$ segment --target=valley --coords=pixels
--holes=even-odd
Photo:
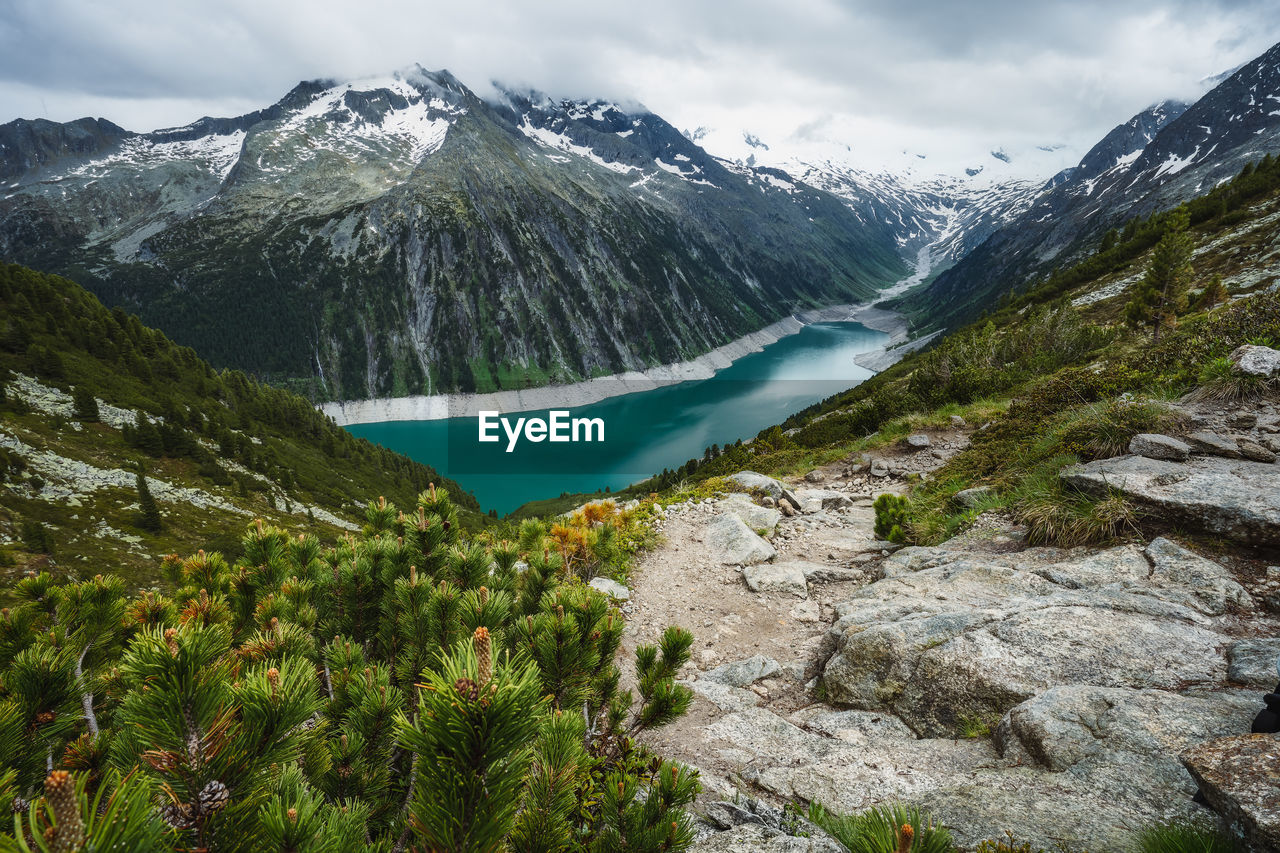
[[[708,448],[750,438],[787,415],[846,389],[872,374],[854,363],[855,356],[881,349],[888,336],[852,322],[812,324],[730,364],[706,379],[657,383],[651,390],[633,391],[569,410],[573,418],[602,419],[607,440],[598,444],[542,445],[521,444],[517,452],[507,454],[503,443],[481,445],[477,440],[477,417],[469,412],[465,416],[425,421],[405,420],[347,426],[354,435],[431,465],[475,495],[482,508],[506,515],[526,503],[572,493],[623,489],[666,468],[675,467]],[[530,417],[547,417],[547,409],[508,409]],[[464,411],[480,404],[468,402]]]
[[[1002,116],[1025,96],[965,117],[963,27],[934,56],[932,101],[893,145],[848,130],[879,127],[886,101],[859,101],[860,116],[791,113],[795,79],[778,77],[777,112],[686,130],[623,94],[570,96],[413,65],[373,76],[304,80],[267,106],[143,133],[101,118],[0,123],[0,787],[0,852],[569,853],[1274,853],[1280,846],[1280,43],[1203,80],[1125,81],[1144,93],[1078,148],[1029,125],[1097,94],[1067,73],[1037,96],[1020,128]],[[979,126],[981,144],[950,145],[950,127]],[[696,38],[672,48],[708,61]],[[1036,68],[1001,59],[1030,85]],[[638,52],[653,34],[627,23]]]

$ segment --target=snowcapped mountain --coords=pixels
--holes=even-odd
[[[1223,78],[1193,105],[1162,101],[1112,131],[1083,157],[1079,165],[1056,176],[1022,213],[924,289],[911,294],[904,303],[908,309],[940,325],[955,325],[973,317],[998,294],[1020,288],[1055,265],[1065,265],[1093,247],[1104,231],[1136,216],[1144,216],[1201,194],[1237,174],[1244,165],[1280,150],[1280,44]]]
[[[1051,176],[1061,170],[1065,156],[1060,145],[1047,145],[1011,156],[1000,146],[951,173],[931,167],[927,156],[903,150],[900,156],[873,168],[859,162],[862,153],[852,145],[829,141],[785,139],[778,142],[748,131],[715,130],[703,127],[684,134],[737,168],[777,168],[796,180],[824,190],[842,199],[861,222],[889,227],[903,257],[915,265],[914,283],[955,263],[1002,225],[1022,213]]]
[[[906,273],[890,227],[858,217],[838,198],[774,170],[720,162],[645,108],[603,102],[555,101],[537,93],[504,90],[485,101],[448,73],[414,68],[379,79],[303,82],[274,105],[253,113],[139,135],[92,118],[66,124],[18,120],[0,128],[0,256],[78,279],[111,305],[124,305],[214,362],[283,380],[302,380],[328,399],[509,387],[609,373],[692,357],[804,307],[865,299]]]

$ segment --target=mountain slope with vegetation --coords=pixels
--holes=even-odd
[[[204,119],[184,128],[133,135],[105,122],[64,125],[20,120],[0,128],[0,172],[9,184],[0,200],[0,256],[71,277],[112,305],[121,305],[216,364],[295,386],[317,399],[348,399],[526,387],[687,360],[806,307],[862,301],[906,272],[889,226],[861,221],[841,200],[768,169],[727,168],[650,111],[601,102],[555,101],[533,92],[483,100],[447,73],[415,69],[382,80],[302,83],[271,108],[233,119]]]
[[[1018,294],[1044,277],[1062,272],[1089,256],[1107,229],[1123,227],[1126,221],[1144,218],[1200,196],[1234,177],[1244,166],[1280,148],[1280,115],[1272,106],[1280,92],[1280,44],[1232,73],[1192,105],[1164,102],[1142,112],[1100,141],[1077,166],[1052,180],[1018,218],[1010,222],[929,285],[903,298],[900,303],[920,328],[959,328],[1007,294]]]
[[[1242,343],[1280,343],[1280,249],[1274,224],[1280,216],[1280,159],[1266,156],[1211,192],[1174,208],[1131,221],[1123,230],[1106,234],[1090,255],[1000,306],[985,319],[945,336],[856,387],[795,414],[746,443],[717,447],[620,495],[679,490],[745,469],[786,474],[898,442],[916,427],[947,424],[952,414],[992,424],[915,495],[902,532],[908,538],[933,543],[961,529],[978,514],[951,501],[957,491],[988,484],[1021,515],[1060,505],[1061,511],[1094,518],[1043,517],[1044,540],[1071,543],[1102,541],[1129,529],[1129,514],[1104,524],[1095,501],[1078,502],[1057,483],[1056,471],[1105,449],[1126,446],[1131,435],[1159,429],[1168,415],[1162,402],[1206,383],[1231,384],[1225,357]],[[1154,311],[1143,288],[1158,248],[1170,235],[1186,237],[1189,269],[1163,309]],[[1151,397],[1151,404],[1128,406],[1125,400]]]
[[[0,549],[6,575],[49,565],[60,575],[89,576],[107,567],[141,584],[159,577],[155,554],[209,549],[235,555],[244,526],[255,517],[333,537],[358,526],[365,502],[381,494],[408,505],[433,482],[452,487],[468,525],[480,524],[476,501],[429,468],[349,435],[292,393],[259,384],[237,371],[215,371],[195,354],[120,309],[109,310],[74,282],[8,264],[0,266]],[[141,521],[144,490],[160,505],[147,521]]]

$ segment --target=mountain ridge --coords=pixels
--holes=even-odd
[[[1020,215],[996,231],[981,245],[928,286],[898,301],[902,308],[926,325],[953,327],[973,318],[986,306],[1007,292],[1023,290],[1037,277],[1082,255],[1110,228],[1122,226],[1126,220],[1149,215],[1195,197],[1235,175],[1244,165],[1280,148],[1280,110],[1267,110],[1266,100],[1280,100],[1280,47],[1280,43],[1230,74],[1192,105],[1161,101],[1116,128],[1088,152],[1078,166],[1056,176]]]
[[[680,361],[760,328],[794,310],[867,299],[906,272],[887,228],[856,221],[836,198],[768,171],[727,169],[651,112],[602,111],[599,119],[576,102],[535,101],[507,92],[505,105],[484,101],[446,72],[423,72],[362,83],[303,83],[270,108],[236,119],[204,119],[181,128],[98,140],[90,153],[36,162],[0,197],[0,252],[39,268],[68,273],[108,301],[135,309],[221,364],[242,368],[331,399],[522,387]],[[7,153],[10,171],[34,158]],[[283,337],[267,318],[285,318]]]

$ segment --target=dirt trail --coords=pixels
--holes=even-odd
[[[826,466],[787,486],[803,497],[806,490],[819,489],[846,495],[850,505],[816,510],[781,519],[770,542],[779,553],[773,563],[799,560],[832,569],[833,580],[811,580],[807,598],[776,592],[752,592],[745,583],[742,567],[723,564],[713,543],[708,541],[708,524],[724,511],[723,501],[710,500],[672,506],[658,526],[666,542],[646,555],[634,571],[622,654],[629,665],[638,644],[656,643],[665,627],[676,624],[693,632],[695,639],[691,660],[680,675],[695,691],[694,703],[685,718],[645,736],[646,742],[664,756],[699,767],[707,800],[730,794],[738,769],[707,738],[707,728],[732,710],[708,697],[702,676],[716,667],[762,655],[782,665],[777,673],[748,685],[754,700],[735,692],[730,702],[752,701],[783,718],[818,702],[816,675],[832,648],[826,630],[835,619],[834,604],[847,599],[856,588],[877,579],[876,563],[889,552],[876,542],[872,501],[881,492],[903,493],[906,473],[933,471],[968,442],[963,430],[930,433],[930,447],[920,452],[897,447],[876,453],[894,473],[872,477],[867,463],[857,456]],[[624,686],[631,686],[634,674],[624,668]]]

